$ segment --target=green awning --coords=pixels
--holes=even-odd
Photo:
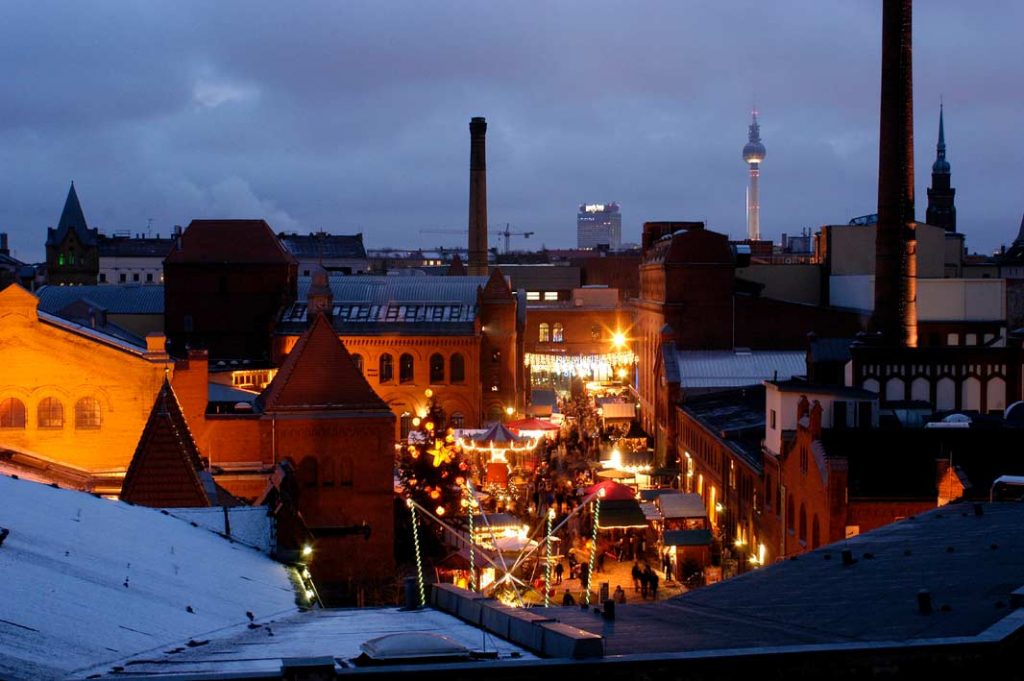
[[[637,500],[622,500],[620,501],[610,501],[602,502],[598,522],[598,528],[602,530],[610,529],[643,528],[648,527],[648,522]]]
[[[665,531],[663,537],[663,544],[666,546],[704,546],[712,544],[712,537],[711,530],[677,530]]]

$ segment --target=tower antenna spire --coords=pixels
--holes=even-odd
[[[766,151],[760,136],[760,128],[757,118],[758,112],[755,104],[752,108],[752,119],[748,131],[748,142],[743,149],[743,157],[749,168],[749,183],[747,191],[747,238],[751,241],[757,241],[761,239],[760,230],[759,177],[759,167],[765,156]]]

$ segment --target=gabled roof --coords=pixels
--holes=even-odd
[[[175,238],[143,237],[136,238],[99,235],[98,247],[100,257],[127,257],[158,258],[162,260],[168,255],[175,244]]]
[[[205,471],[197,447],[169,382],[166,379],[157,397],[125,477],[120,496],[122,500],[139,505],[160,508],[185,507],[207,507],[221,504],[216,486],[209,473]]]
[[[181,238],[181,249],[172,249],[165,262],[170,263],[221,263],[244,264],[297,264],[296,259],[279,240],[265,220],[193,220],[186,229]]]
[[[259,399],[265,412],[340,410],[353,411],[382,410],[391,413],[386,403],[373,391],[325,316],[318,314],[311,327],[301,336],[276,375]]]
[[[45,286],[36,291],[36,295],[39,299],[39,310],[53,314],[57,314],[70,304],[78,300],[85,299],[103,307],[111,314],[135,314],[162,315],[164,311],[164,286],[158,285],[125,284],[121,285]]]
[[[96,244],[98,229],[89,229],[74,186],[72,181],[57,228],[48,230],[46,246],[57,246],[62,243],[70,231],[74,231],[79,240],[83,245],[92,246]]]
[[[348,235],[330,234],[323,232],[319,232],[306,235],[283,233],[279,235],[280,240],[288,251],[297,258],[302,259],[367,259],[362,234]]]

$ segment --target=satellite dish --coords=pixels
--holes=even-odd
[[[963,414],[955,413],[947,416],[942,419],[942,423],[960,423],[971,424],[971,418]]]

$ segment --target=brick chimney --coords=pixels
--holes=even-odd
[[[469,123],[471,138],[469,204],[468,227],[468,273],[472,276],[486,276],[488,272],[487,196],[486,185],[486,167],[485,138],[487,127],[485,117],[473,117]]]
[[[871,322],[871,329],[880,334],[884,344],[908,347],[917,347],[916,276],[916,226],[914,213],[913,103],[912,70],[912,21],[911,0],[883,0],[882,56],[878,193],[878,218],[876,235],[875,304]]]
[[[0,255],[9,256],[10,252],[8,244],[8,233],[0,233]]]
[[[814,400],[809,413],[809,430],[811,439],[816,440],[820,439],[822,430],[822,419],[823,409],[821,404],[818,400]]]

